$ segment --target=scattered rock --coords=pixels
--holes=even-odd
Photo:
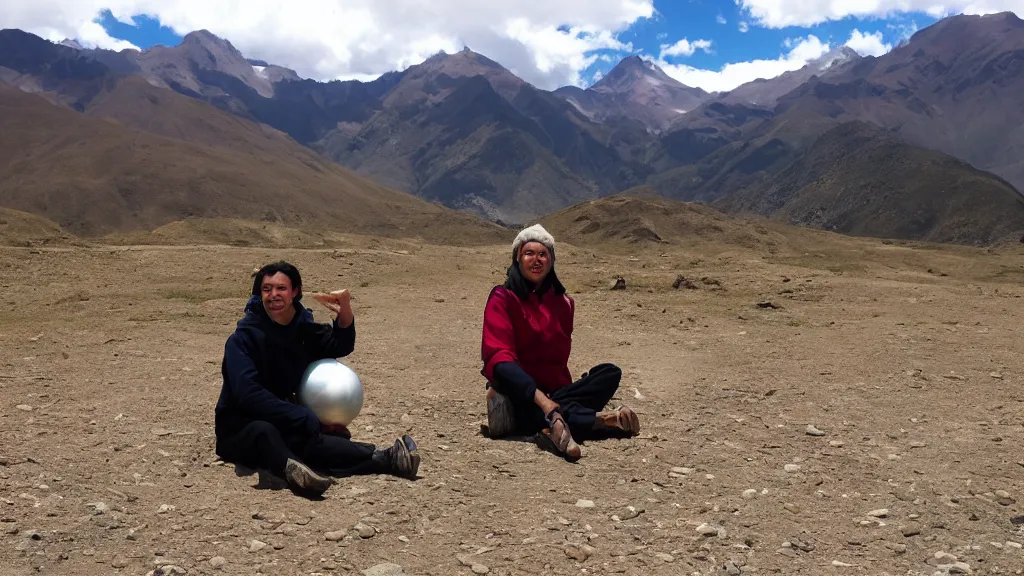
[[[611,518],[613,521],[617,522],[634,519],[645,511],[642,509],[638,509],[632,506],[628,506],[626,510],[623,514],[619,515],[612,515]]]
[[[613,290],[624,290],[626,287],[626,283],[623,277],[618,277],[614,282],[610,289]]]
[[[901,554],[906,553],[907,549],[906,545],[902,544],[886,543],[886,547],[891,550],[897,554]]]
[[[333,531],[325,533],[325,539],[329,541],[340,541],[344,539],[345,535],[345,531]]]
[[[364,576],[405,576],[403,568],[399,565],[391,563],[382,563],[361,571]]]
[[[723,290],[722,285],[720,281],[716,279],[705,276],[701,278],[702,283],[706,285],[713,286],[712,290]]]
[[[712,536],[725,537],[726,532],[724,528],[704,523],[703,523],[696,528],[696,531],[703,536],[707,537]]]
[[[481,575],[489,573],[489,568],[485,565],[477,563],[470,567],[471,571],[475,574],[479,574]]]
[[[801,470],[800,466],[796,464],[787,464],[784,466],[784,470],[789,473],[793,473],[797,472]]]
[[[589,558],[590,554],[586,548],[590,547],[576,546],[568,546],[563,550],[566,556],[575,560],[578,562],[585,562]]]
[[[264,549],[268,546],[266,543],[259,540],[253,540],[250,542],[249,551],[252,552],[258,552]]]
[[[840,560],[833,560],[831,563],[832,566],[841,567],[855,567],[856,565],[839,561]]]
[[[678,289],[681,287],[688,289],[696,289],[699,287],[693,282],[681,275],[678,275],[673,283],[673,288]]]
[[[655,556],[659,559],[667,563],[674,562],[675,558],[671,554],[665,553],[656,553]]]
[[[809,424],[806,429],[806,434],[810,436],[820,437],[825,436],[825,432],[812,425]]]
[[[122,569],[128,567],[128,562],[124,558],[120,557],[115,557],[111,562],[111,566],[116,569]]]
[[[26,411],[31,411],[33,410],[32,406],[25,404],[20,404],[15,407],[19,410]]]
[[[752,499],[756,497],[758,492],[756,489],[748,489],[743,491],[742,496],[745,499]]]
[[[844,446],[844,442],[842,441],[837,440],[833,440],[828,442],[830,447],[839,448]]]
[[[757,303],[757,307],[764,309],[781,309],[781,306],[776,305],[770,301],[761,302]]]
[[[356,524],[353,528],[357,533],[359,537],[363,539],[367,539],[371,538],[376,534],[376,530],[371,526],[366,525],[360,522]]]
[[[912,537],[917,536],[921,534],[921,532],[919,528],[915,526],[909,526],[901,529],[901,533],[902,533],[904,537]]]
[[[878,509],[872,510],[866,513],[866,516],[877,518],[886,518],[889,513],[889,509],[885,508]]]
[[[791,542],[787,542],[783,543],[783,547],[787,544],[792,547],[804,552],[811,552],[816,548],[813,544],[800,540],[795,539]]]
[[[1010,506],[1016,502],[1014,498],[1005,490],[997,490],[995,492],[996,502],[1003,506]]]
[[[595,508],[595,503],[591,500],[580,499],[576,502],[575,506],[578,508]]]
[[[227,564],[227,560],[223,557],[219,556],[215,556],[209,560],[209,564],[214,568],[221,568]]]
[[[297,529],[295,525],[289,524],[283,524],[273,531],[275,534],[279,534],[290,537],[297,535]]]

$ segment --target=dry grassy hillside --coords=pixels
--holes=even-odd
[[[0,207],[0,246],[29,246],[63,244],[73,238],[52,221],[36,215],[17,210],[13,210]]]
[[[783,234],[798,235],[803,231],[795,227],[783,226],[760,217],[741,217],[725,214],[705,204],[672,200],[659,196],[648,187],[639,187],[617,195],[582,203],[546,216],[541,221],[550,231],[558,230],[558,238],[581,246],[592,245],[621,250],[628,246],[633,250],[643,250],[654,244],[691,247],[697,245],[739,246],[772,250],[787,242]]]
[[[0,166],[0,205],[44,216],[71,232],[88,236],[120,231],[148,230],[179,220],[194,218],[235,218],[276,223],[304,229],[322,229],[337,233],[419,237],[427,240],[465,242],[503,238],[502,228],[375,184],[325,160],[272,133],[263,137],[254,124],[242,123],[210,106],[195,113],[207,112],[209,132],[206,143],[188,142],[127,127],[119,120],[92,117],[52,105],[40,97],[0,85]],[[153,115],[155,129],[171,134],[173,112]],[[179,124],[182,131],[201,131],[204,124],[193,120]],[[125,113],[126,120],[137,121],[147,114]],[[193,133],[182,135],[194,140],[204,140]],[[171,102],[178,99],[162,94]]]

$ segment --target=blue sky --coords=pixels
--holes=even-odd
[[[588,85],[626,55],[642,52],[683,83],[711,90],[724,90],[759,77],[772,77],[847,43],[863,54],[880,55],[916,30],[934,23],[939,16],[959,12],[986,13],[1015,8],[1024,0],[874,0],[869,4],[848,0],[509,0],[499,3],[459,0],[425,2],[402,0],[217,0],[7,0],[0,4],[0,27],[18,27],[56,41],[72,37],[87,46],[145,49],[155,44],[176,45],[187,32],[203,28],[229,40],[247,56],[292,68],[305,78],[370,80],[385,72],[418,63],[438,50],[457,51],[467,44],[541,88],[552,89],[567,84]],[[691,48],[666,55],[661,47],[687,39]]]

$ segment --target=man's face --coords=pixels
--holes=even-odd
[[[290,278],[282,272],[272,275],[268,275],[263,278],[261,286],[262,301],[265,309],[273,319],[283,315],[287,315],[292,310],[293,302],[297,295],[297,290],[293,289]]]

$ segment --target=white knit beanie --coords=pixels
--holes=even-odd
[[[519,231],[513,243],[513,259],[515,259],[521,246],[528,242],[539,242],[549,250],[552,262],[555,260],[555,241],[552,235],[545,230],[539,223]]]

